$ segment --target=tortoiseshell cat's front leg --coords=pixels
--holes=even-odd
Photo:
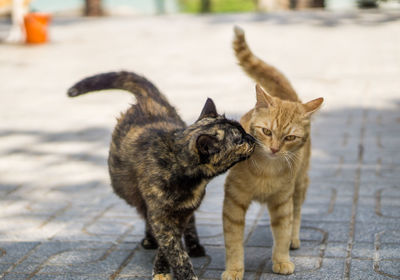
[[[185,229],[184,234],[184,238],[187,251],[190,257],[201,257],[205,256],[205,249],[200,243],[196,227],[194,213],[188,223]],[[145,237],[143,239],[141,243],[144,249],[157,249],[158,245],[156,240],[153,235],[149,223],[146,221]]]
[[[161,277],[170,277],[170,275],[164,276],[166,271],[164,264],[167,262],[172,269],[176,280],[199,280],[195,274],[188,254],[183,246],[182,239],[184,221],[176,219],[169,219],[164,216],[151,216],[149,222],[152,228],[154,236],[159,246],[160,253],[157,254],[153,272],[153,280],[164,279],[169,279]]]
[[[194,214],[193,214],[187,224],[184,233],[184,237],[186,248],[187,251],[190,257],[200,257],[205,256],[205,250],[203,246],[200,243],[197,231],[196,229],[195,218]]]
[[[154,263],[153,272],[153,280],[172,280],[172,276],[170,272],[170,267],[166,258],[161,250],[158,250],[156,256]]]

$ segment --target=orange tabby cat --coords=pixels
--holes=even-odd
[[[234,49],[240,64],[246,73],[262,86],[256,85],[256,93],[257,99],[256,106],[242,117],[240,121],[245,130],[256,138],[258,143],[254,153],[249,159],[238,164],[231,169],[227,176],[225,184],[225,194],[223,210],[223,222],[226,253],[226,270],[222,275],[223,280],[238,280],[243,279],[244,269],[244,259],[243,236],[246,212],[251,202],[255,201],[267,204],[271,220],[271,225],[274,241],[272,257],[273,265],[273,272],[281,274],[290,274],[294,272],[294,264],[290,261],[289,248],[296,249],[300,246],[299,234],[301,215],[301,207],[304,200],[308,184],[308,177],[307,173],[309,166],[311,141],[310,136],[310,117],[322,104],[324,98],[319,98],[306,103],[301,103],[296,93],[284,75],[274,68],[253,55],[246,43],[243,31],[236,27],[235,32]]]

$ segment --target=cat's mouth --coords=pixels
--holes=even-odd
[[[267,157],[266,158],[273,160],[276,160],[280,158],[281,158],[281,153],[273,153],[265,146],[261,144],[262,145],[259,145],[262,150],[263,154]]]
[[[272,160],[279,159],[281,157],[280,154],[276,154],[275,152],[275,154],[270,152],[267,152],[266,154],[269,159],[274,159]]]

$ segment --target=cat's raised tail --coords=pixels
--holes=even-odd
[[[135,95],[137,101],[137,105],[143,110],[148,113],[156,115],[167,115],[171,117],[179,117],[173,106],[171,106],[166,97],[149,81],[147,79],[132,72],[121,71],[119,72],[113,72],[103,73],[86,78],[73,85],[67,92],[68,96],[75,97],[90,92],[111,89],[116,89],[125,90]]]
[[[295,91],[286,77],[277,69],[254,55],[247,44],[244,31],[239,27],[235,25],[234,32],[233,49],[240,65],[245,72],[254,80],[258,83],[271,95],[285,100],[294,101],[300,101]]]

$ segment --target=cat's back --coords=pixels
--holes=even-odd
[[[117,123],[112,136],[112,143],[111,150],[116,151],[121,149],[124,142],[132,148],[135,148],[135,143],[143,142],[139,150],[145,149],[146,144],[152,139],[175,130],[185,128],[185,125],[179,117],[149,114],[143,111],[139,106],[135,104],[130,107],[125,113],[121,113],[121,116],[118,118]]]
[[[117,181],[129,179],[134,184],[142,177],[153,174],[153,170],[159,169],[159,161],[163,158],[171,158],[168,148],[168,143],[169,135],[175,131],[185,127],[184,123],[178,118],[146,114],[138,105],[133,105],[124,113],[122,113],[113,132],[110,147],[108,162],[110,174],[112,178],[118,178]]]

